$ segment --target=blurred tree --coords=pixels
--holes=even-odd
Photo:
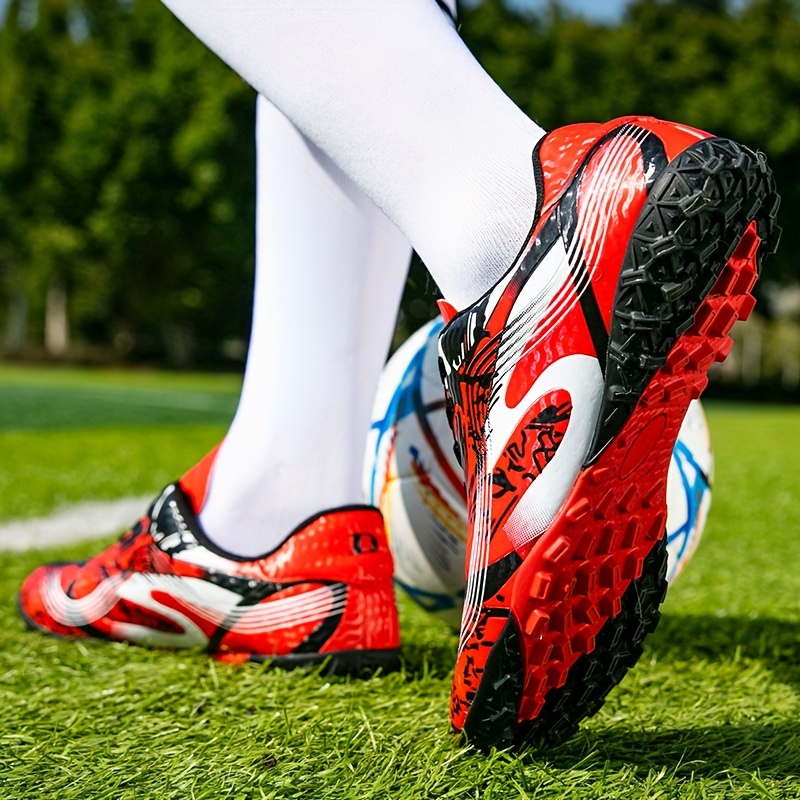
[[[254,93],[154,0],[140,0],[135,5],[85,0],[40,0],[34,25],[25,22],[25,2],[13,0],[0,36],[4,76],[0,127],[0,268],[9,309],[21,307],[19,292],[27,294],[34,340],[41,341],[59,303],[45,301],[66,294],[70,326],[80,339],[115,343],[122,353],[186,363],[197,355],[207,361],[218,352],[220,340],[229,337],[247,338],[253,255]],[[52,309],[48,326],[43,325],[46,308]]]
[[[634,0],[620,25],[611,28],[567,14],[555,1],[544,15],[524,15],[511,11],[499,0],[486,0],[462,14],[462,35],[492,76],[526,112],[548,129],[577,121],[602,120],[633,113],[673,119],[735,139],[767,153],[783,199],[784,240],[778,255],[769,262],[769,281],[800,282],[800,229],[786,222],[800,215],[800,6],[799,0],[752,0],[739,11],[723,0]]]
[[[54,351],[69,340],[74,354],[87,342],[131,358],[168,359],[173,363],[217,360],[223,340],[248,337],[253,261],[254,174],[254,93],[154,0],[10,0],[0,37],[0,342],[8,349],[48,341]],[[487,0],[463,10],[461,31],[467,43],[507,93],[546,128],[633,113],[652,113],[733,137],[768,152],[783,198],[784,243],[769,267],[768,280],[786,283],[800,281],[800,227],[787,224],[800,210],[800,0],[754,0],[735,11],[723,0],[634,0],[621,24],[611,28],[569,15],[553,0],[545,14],[523,16],[497,0]],[[404,299],[402,323],[406,334],[435,312],[435,287],[416,262]]]

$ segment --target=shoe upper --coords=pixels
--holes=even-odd
[[[540,532],[553,517],[580,468],[606,442],[598,436],[603,410],[603,378],[609,367],[609,338],[620,273],[636,220],[649,191],[673,154],[710,135],[699,130],[634,116],[607,123],[570,125],[545,136],[537,150],[536,168],[541,188],[536,224],[516,262],[492,290],[450,321],[440,337],[441,368],[458,455],[472,484],[467,494],[482,503],[479,511],[510,535],[514,546],[525,551],[512,512],[522,495],[510,489],[541,482],[540,503],[526,508],[526,518],[534,517],[533,530]],[[536,538],[526,521],[524,538]]]
[[[38,628],[62,635],[107,638],[165,647],[202,647],[229,660],[357,649],[392,649],[398,645],[398,626],[392,586],[392,562],[379,511],[366,506],[327,511],[301,525],[274,551],[249,560],[227,555],[210,541],[199,526],[190,502],[178,484],[167,487],[143,519],[106,550],[86,562],[43,566],[30,575],[21,588],[19,603],[25,618]]]

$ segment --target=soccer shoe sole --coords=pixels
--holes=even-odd
[[[399,670],[401,666],[400,652],[396,649],[378,650],[365,650],[338,651],[327,653],[295,653],[279,656],[205,650],[206,654],[223,663],[268,663],[285,670],[321,667],[321,675],[363,675],[381,671],[385,673]],[[54,638],[64,640],[71,640],[78,637],[64,636],[36,623],[26,612],[17,597],[17,607],[25,625],[29,630],[42,633]],[[80,640],[88,642],[110,641],[106,639],[100,639],[95,632],[92,636]]]
[[[735,320],[747,318],[754,304],[751,293],[764,255],[776,247],[779,231],[775,222],[779,201],[766,159],[726,139],[707,139],[690,146],[667,166],[655,182],[639,216],[622,266],[612,317],[603,403],[589,457],[557,517],[516,573],[511,596],[512,613],[492,649],[463,727],[468,740],[480,748],[505,747],[532,742],[552,747],[574,732],[580,721],[595,712],[641,654],[644,638],[656,628],[666,588],[666,479],[670,456],[689,402],[704,390],[710,365],[725,358],[733,345],[728,333]]]
[[[357,675],[375,672],[379,670],[385,673],[399,670],[402,664],[398,650],[354,650],[326,653],[304,654],[292,654],[285,656],[272,657],[250,656],[249,661],[270,663],[280,668],[289,670],[302,667],[313,667],[322,665],[321,673],[325,675]]]

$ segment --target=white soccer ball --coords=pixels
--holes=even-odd
[[[452,435],[446,418],[444,392],[439,375],[437,339],[444,323],[438,317],[413,334],[388,361],[381,378],[364,465],[365,501],[382,509],[395,562],[395,579],[416,602],[455,627],[459,625],[464,593],[467,519],[463,472],[454,455]],[[673,583],[693,553],[702,533],[711,500],[712,452],[705,416],[698,401],[692,401],[683,422],[669,468],[667,487],[668,582]]]

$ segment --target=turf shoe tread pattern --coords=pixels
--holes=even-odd
[[[661,538],[645,559],[640,576],[631,582],[622,597],[620,612],[606,622],[598,634],[595,648],[584,652],[575,662],[564,685],[549,692],[541,711],[535,721],[521,726],[515,733],[515,743],[520,744],[526,741],[552,746],[558,745],[576,732],[580,721],[576,716],[575,709],[582,709],[587,718],[599,711],[610,691],[618,685],[628,670],[636,664],[642,654],[645,637],[655,631],[661,616],[659,608],[666,594],[667,551],[666,538]]]
[[[511,738],[516,745],[530,744],[551,747],[561,743],[577,732],[579,721],[575,717],[574,708],[583,708],[589,717],[599,711],[608,695],[640,657],[645,637],[656,629],[661,616],[659,608],[666,594],[667,554],[666,541],[663,537],[645,559],[640,577],[630,583],[622,598],[620,613],[608,620],[597,636],[598,642],[594,649],[589,649],[576,660],[564,685],[548,693],[541,711],[534,722],[516,725],[517,710],[522,692],[522,676],[519,671],[503,672],[507,665],[520,657],[519,638],[515,624],[510,619],[502,638],[506,658],[488,659],[484,679],[494,701],[483,708],[489,713],[481,720],[470,714],[464,731],[469,739],[474,727],[482,747],[493,744],[507,744]]]
[[[670,347],[691,325],[700,300],[707,295],[749,223],[761,212],[756,231],[762,241],[756,258],[760,269],[768,239],[773,245],[777,205],[774,186],[762,155],[750,153],[732,140],[711,138],[690,146],[667,166],[651,190],[643,208],[621,270],[610,335],[606,380],[606,392],[590,460],[616,434],[655,372],[664,366]],[[741,300],[724,305],[725,319],[732,325],[737,318],[747,318],[753,304],[747,293],[753,284],[730,287]],[[724,313],[710,304],[703,313]],[[707,356],[716,360],[716,353],[705,347]]]
[[[654,563],[661,564],[666,516],[666,477],[671,451],[688,404],[705,388],[708,368],[730,351],[729,327],[753,308],[752,290],[763,258],[776,241],[778,197],[764,157],[730,141],[649,118],[631,118],[599,126],[580,126],[553,134],[552,151],[577,153],[571,173],[558,164],[558,190],[546,190],[543,215],[515,265],[493,291],[453,319],[442,334],[440,349],[453,429],[466,462],[470,525],[467,600],[451,701],[452,723],[480,747],[515,745],[528,738],[555,743],[601,706],[606,695],[639,656],[643,637],[656,626],[663,590],[653,585]],[[581,448],[581,437],[569,435],[591,413],[597,414],[581,463],[556,512],[548,518],[537,505],[526,505],[528,532],[513,519],[549,468],[521,483],[517,501],[500,506],[492,489],[497,451],[513,447],[524,425],[526,407],[538,383],[551,392],[557,385],[542,378],[568,360],[585,370],[566,387],[577,411],[580,389],[597,399],[569,419],[559,453]],[[516,553],[520,563],[503,586],[489,588],[488,573]],[[523,413],[515,432],[503,419],[518,404]],[[525,381],[515,390],[507,364],[514,360]],[[596,368],[584,369],[594,353],[602,378]],[[538,278],[542,292],[530,291]],[[560,245],[561,262],[552,256]]]

